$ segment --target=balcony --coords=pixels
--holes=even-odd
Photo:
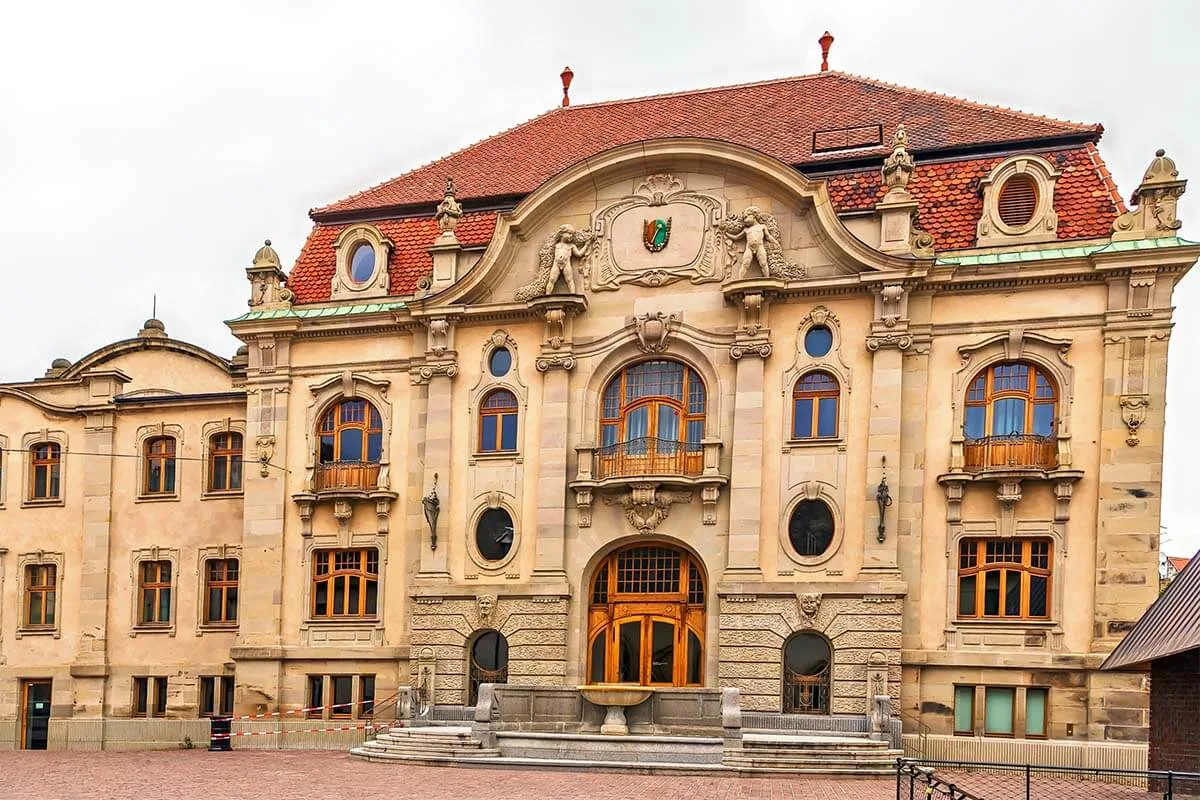
[[[569,485],[575,492],[580,527],[590,527],[592,506],[596,494],[604,494],[606,503],[621,504],[631,524],[640,532],[647,533],[667,516],[669,504],[691,502],[694,492],[698,490],[703,524],[716,524],[716,509],[721,487],[728,484],[729,478],[719,472],[721,439],[705,439],[698,442],[643,437],[598,448],[589,443],[577,446],[578,462],[576,477]]]
[[[314,491],[318,493],[344,491],[362,492],[375,490],[378,486],[380,470],[380,462],[348,461],[318,463],[314,468],[313,483]]]
[[[974,474],[996,471],[1003,472],[1033,470],[1053,471],[1059,466],[1058,441],[1055,437],[1026,434],[1003,435],[964,440],[962,447],[963,471]]]
[[[684,442],[666,439],[644,437],[614,444],[595,450],[593,471],[597,480],[613,478],[656,476],[678,476],[695,477],[702,474],[704,466],[704,448],[700,442]]]

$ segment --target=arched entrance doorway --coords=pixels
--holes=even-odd
[[[487,630],[478,633],[469,649],[469,690],[468,705],[474,706],[477,702],[479,685],[486,683],[507,683],[508,645],[506,638],[495,630]]]
[[[783,712],[791,713],[830,714],[831,649],[827,640],[815,632],[801,632],[792,635],[784,644]]]
[[[705,611],[705,580],[700,560],[686,551],[664,543],[638,544],[618,550],[600,562],[592,581],[588,617],[588,682],[676,686],[703,686]]]

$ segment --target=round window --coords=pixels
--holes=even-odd
[[[830,352],[833,342],[832,331],[827,327],[822,325],[810,328],[805,334],[804,343],[805,350],[808,355],[815,358],[824,356]]]
[[[489,370],[494,377],[502,377],[510,371],[512,364],[512,354],[506,347],[497,347],[492,353],[489,359]]]
[[[834,520],[830,507],[820,500],[805,500],[798,504],[792,513],[789,523],[789,538],[793,548],[799,556],[812,557],[820,556],[828,550],[834,538]]]
[[[375,271],[375,249],[370,243],[364,242],[356,247],[352,254],[350,266],[350,279],[356,283],[362,284],[370,280]]]
[[[488,561],[498,561],[504,559],[510,551],[513,543],[514,533],[514,527],[512,519],[508,512],[501,508],[486,510],[477,524],[476,537],[476,542],[479,553]]]
[[[998,197],[997,210],[1002,222],[1013,228],[1022,228],[1031,222],[1037,207],[1038,199],[1037,184],[1033,177],[1027,174],[1016,174],[1004,182]]]

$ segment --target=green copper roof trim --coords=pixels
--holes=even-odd
[[[1093,245],[1069,247],[1057,247],[1026,251],[990,254],[969,255],[958,257],[938,258],[935,263],[942,265],[974,266],[1038,261],[1082,257],[1097,253],[1112,253],[1194,246],[1200,243],[1178,237],[1167,237],[1155,239],[1117,241],[1104,245]]]
[[[398,310],[406,308],[406,303],[399,301],[393,302],[382,302],[319,308],[308,308],[278,309],[248,312],[239,317],[226,321],[230,323],[261,320],[292,318],[318,318],[365,314]]]

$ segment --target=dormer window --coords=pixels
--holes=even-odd
[[[374,273],[376,261],[374,248],[369,242],[360,242],[355,248],[351,257],[350,270],[350,277],[353,282],[360,285],[368,282]]]
[[[1057,179],[1061,173],[1047,160],[1039,156],[1025,155],[1008,158],[997,165],[980,183],[983,202],[982,214],[977,227],[977,245],[984,246],[1023,244],[1057,240],[1058,217],[1054,209],[1054,192]]]
[[[334,243],[336,267],[332,280],[331,295],[332,299],[381,297],[389,295],[390,287],[388,259],[393,243],[371,224],[351,225],[343,230]]]

